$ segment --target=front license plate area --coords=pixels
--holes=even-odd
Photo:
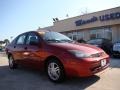
[[[101,60],[101,66],[105,66],[106,64],[106,59],[102,59],[104,60]]]

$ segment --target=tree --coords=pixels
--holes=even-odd
[[[5,45],[7,45],[11,42],[7,39],[4,40]]]
[[[84,8],[81,10],[81,14],[84,15],[89,13],[88,8]]]

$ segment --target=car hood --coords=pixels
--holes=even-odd
[[[93,54],[101,52],[103,52],[103,50],[93,45],[86,44],[80,43],[74,42],[76,43],[49,43],[50,46],[52,46],[66,50],[77,50],[82,51],[86,53]]]

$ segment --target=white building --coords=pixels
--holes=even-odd
[[[71,38],[75,40],[81,39],[81,38],[87,41],[88,40],[94,38],[106,38],[112,40],[112,42],[116,42],[116,41],[120,40],[120,7],[118,7],[110,9],[97,12],[87,14],[66,19],[57,21],[53,23],[53,26],[46,27],[44,28],[40,28],[39,30],[43,29],[47,29],[48,30],[60,32],[65,34]]]

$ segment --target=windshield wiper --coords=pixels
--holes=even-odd
[[[49,39],[45,41],[52,42],[62,42],[59,40],[53,39]]]
[[[73,40],[63,39],[59,41],[69,42],[73,42]]]
[[[49,39],[45,41],[50,42],[62,42],[60,43],[65,42],[70,42],[68,43],[73,42],[73,40],[63,39],[60,40],[56,39]]]

